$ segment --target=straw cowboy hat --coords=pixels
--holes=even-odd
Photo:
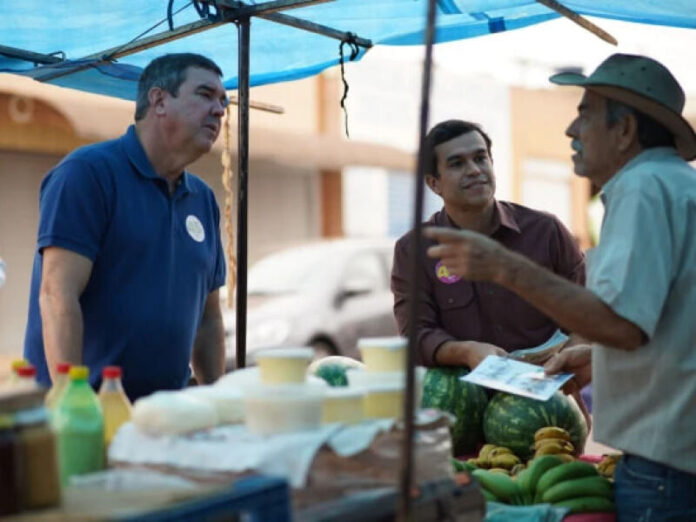
[[[584,87],[604,96],[618,101],[632,107],[649,116],[660,123],[674,135],[676,147],[680,155],[689,162],[696,157],[696,134],[689,123],[682,116],[685,100],[684,91],[670,72],[659,62],[643,56],[620,54],[614,54],[601,63],[593,73],[587,77],[581,74],[569,72],[558,73],[550,77],[550,82],[561,85],[574,85]]]

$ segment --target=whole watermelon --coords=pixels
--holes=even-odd
[[[365,365],[361,362],[349,357],[341,356],[329,356],[313,361],[307,369],[307,374],[316,376],[322,378],[331,386],[348,386],[348,381],[346,371],[353,369],[363,369]]]
[[[321,366],[316,370],[315,375],[325,380],[331,387],[337,387],[348,386],[348,381],[346,373],[346,367],[338,364],[326,364]]]
[[[482,423],[488,400],[487,394],[483,388],[459,379],[469,373],[469,369],[465,367],[428,368],[424,378],[422,398],[422,408],[434,408],[451,413],[457,418],[451,429],[454,456],[461,456],[474,452],[483,441]]]
[[[569,433],[577,454],[582,452],[588,433],[587,423],[576,403],[561,392],[557,392],[546,402],[500,392],[490,400],[483,419],[483,429],[486,442],[497,445],[508,447],[521,458],[529,458],[534,451],[530,448],[534,442],[534,434],[538,429],[548,426],[556,426],[566,429]]]

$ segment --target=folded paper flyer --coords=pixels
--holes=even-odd
[[[474,370],[465,376],[461,377],[462,380],[486,387],[542,401],[546,401],[570,379],[573,375],[569,373],[546,375],[542,367],[520,361],[507,357],[502,357],[491,355],[485,358]]]

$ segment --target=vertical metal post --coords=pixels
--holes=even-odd
[[[436,0],[429,0],[425,36],[425,57],[423,67],[419,130],[419,150],[416,175],[413,223],[414,235],[410,254],[411,266],[410,282],[411,280],[408,333],[409,341],[406,369],[406,390],[403,413],[405,429],[402,449],[400,490],[398,518],[401,522],[410,521],[411,509],[411,494],[413,482],[414,458],[414,439],[415,381],[414,376],[415,356],[417,348],[417,325],[419,314],[418,292],[422,268],[422,232],[421,227],[423,210],[425,169],[424,160],[424,141],[428,130],[429,114],[429,104],[431,85],[432,53],[435,31]]]
[[[236,368],[243,368],[246,364],[246,322],[247,300],[247,277],[248,193],[249,111],[250,41],[250,17],[246,16],[237,21],[238,31],[238,142],[237,189],[238,201],[237,224],[237,288],[236,311]]]

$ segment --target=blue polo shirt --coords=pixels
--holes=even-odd
[[[182,388],[190,376],[189,364],[194,341],[208,294],[224,284],[226,273],[219,226],[219,211],[212,190],[198,177],[184,171],[174,194],[170,195],[166,180],[155,173],[132,125],[121,138],[80,148],[63,159],[43,180],[40,192],[40,215],[37,250],[34,259],[28,320],[24,349],[25,357],[37,367],[37,378],[42,385],[51,385],[45,358],[38,298],[41,279],[43,249],[50,246],[62,247],[87,257],[93,262],[92,273],[80,300],[84,323],[83,362],[90,368],[90,382],[97,387],[104,365],[122,366],[124,388],[132,400],[157,390]]]

